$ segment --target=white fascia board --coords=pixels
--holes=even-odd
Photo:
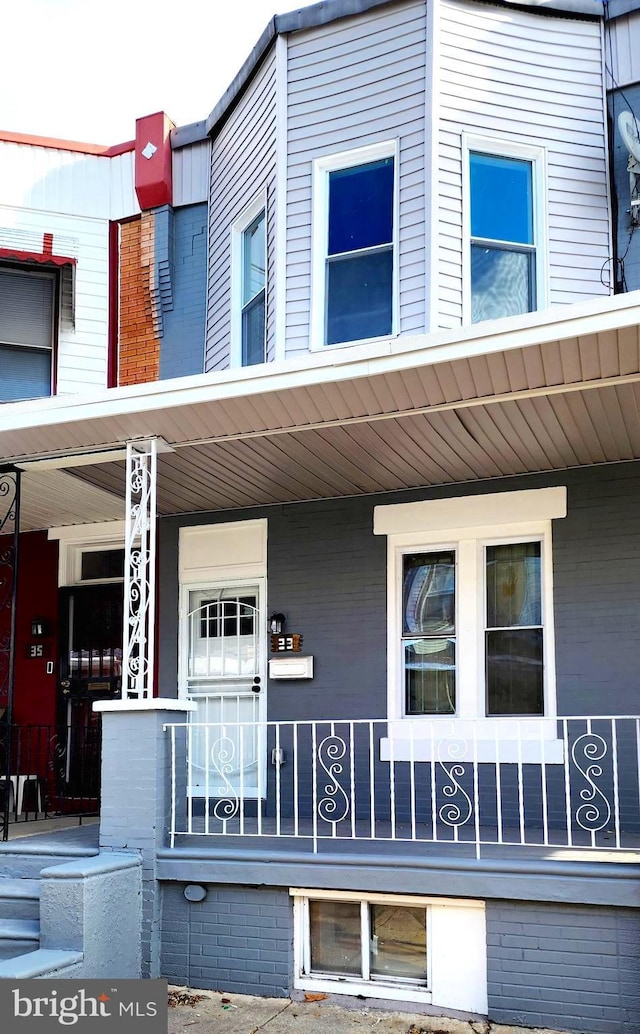
[[[594,299],[587,302],[435,333],[396,337],[371,345],[349,346],[311,355],[300,361],[284,360],[263,365],[125,387],[89,396],[58,397],[6,404],[0,408],[0,432],[17,430],[161,411],[175,407],[242,398],[273,392],[404,371],[419,367],[600,333],[640,324],[640,290],[606,299]]]

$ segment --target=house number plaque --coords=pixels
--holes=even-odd
[[[301,651],[303,640],[302,634],[290,633],[292,634],[271,634],[271,653],[297,653]]]

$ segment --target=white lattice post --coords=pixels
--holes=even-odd
[[[126,480],[125,581],[124,587],[123,644],[123,698],[141,699],[153,696],[154,676],[155,626],[156,520],[156,496],[158,439],[127,443]]]

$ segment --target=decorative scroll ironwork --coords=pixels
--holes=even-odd
[[[340,763],[347,753],[347,743],[340,737],[332,733],[321,741],[317,748],[318,760],[322,768],[331,781],[323,786],[324,797],[319,801],[317,808],[318,814],[321,819],[332,824],[336,824],[344,820],[349,812],[349,797],[340,783],[337,777],[342,774],[344,766]]]
[[[467,823],[471,818],[473,810],[471,799],[459,781],[465,776],[466,768],[462,762],[466,758],[468,751],[468,743],[460,738],[442,739],[438,746],[438,763],[450,781],[442,786],[442,795],[448,799],[439,809],[438,814],[441,821],[453,829],[456,837],[459,829]]]
[[[210,749],[210,757],[213,770],[219,775],[222,783],[214,788],[213,793],[219,798],[213,807],[212,812],[213,817],[222,821],[234,818],[238,812],[239,806],[239,798],[227,776],[234,772],[234,762],[236,751],[236,745],[233,739],[227,736],[222,736],[213,743]]]
[[[126,476],[127,480],[126,509],[123,662],[124,696],[132,699],[153,696],[155,612],[156,514],[157,439],[146,441],[127,444]]]
[[[571,749],[572,761],[590,786],[580,789],[579,796],[583,803],[577,807],[575,814],[576,821],[580,827],[590,833],[596,833],[607,827],[611,818],[611,807],[606,797],[594,780],[603,777],[603,766],[599,763],[607,756],[608,747],[603,737],[589,731],[578,737],[574,742]]]

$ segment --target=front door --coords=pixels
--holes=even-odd
[[[186,610],[186,692],[197,705],[190,731],[190,792],[192,796],[257,798],[263,796],[265,769],[264,731],[261,724],[266,719],[265,674],[266,641],[262,605],[263,585],[257,581],[253,583],[189,589]]]
[[[59,717],[61,742],[60,757],[63,762],[59,774],[64,784],[63,793],[79,797],[98,797],[100,766],[100,716],[92,711],[93,700],[120,697],[122,678],[123,591],[122,583],[112,584],[73,587],[60,589],[60,640]]]

